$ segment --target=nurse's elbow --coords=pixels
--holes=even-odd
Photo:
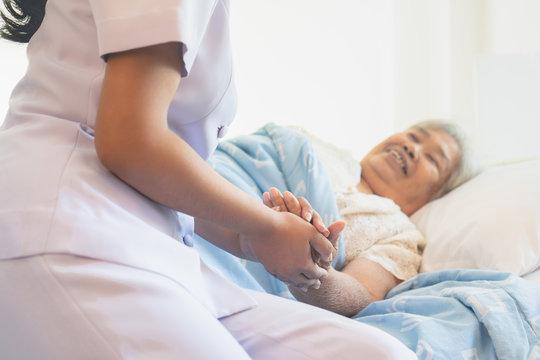
[[[116,168],[122,161],[122,150],[114,140],[110,138],[104,136],[100,136],[96,132],[95,141],[95,148],[98,158],[102,165],[114,173]]]

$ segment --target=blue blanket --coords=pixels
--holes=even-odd
[[[390,333],[401,340],[422,359],[540,359],[540,287],[509,273],[477,270],[447,270],[439,272],[423,273],[399,285],[388,294],[385,300],[373,303],[355,317],[359,321],[378,327]]]
[[[540,360],[540,287],[507,273],[472,270],[449,270],[438,272],[421,274],[393,289],[384,300],[372,304],[353,318],[387,331],[402,341],[422,359],[529,359]],[[217,171],[234,184],[256,198],[261,199],[264,191],[273,186],[307,198],[328,224],[337,219],[339,215],[327,175],[315,154],[309,140],[302,134],[290,129],[272,124],[268,124],[253,134],[222,142],[209,162]],[[194,244],[208,265],[243,287],[266,292],[285,297],[293,298],[285,285],[273,277],[259,264],[239,259],[210,244],[197,236]],[[344,260],[344,245],[340,244],[340,251],[333,266],[340,270]]]

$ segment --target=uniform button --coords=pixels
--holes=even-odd
[[[223,138],[226,134],[228,130],[228,126],[223,125],[223,126],[218,127],[217,137],[219,138]]]
[[[91,138],[94,138],[94,129],[85,124],[79,124],[79,127],[82,132],[86,135]]]

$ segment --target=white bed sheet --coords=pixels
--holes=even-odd
[[[531,273],[527,274],[521,277],[532,282],[540,286],[540,268],[535,271]]]

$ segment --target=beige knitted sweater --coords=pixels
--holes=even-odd
[[[364,257],[379,264],[399,279],[406,280],[418,274],[418,270],[421,262],[421,254],[425,245],[425,241],[422,235],[408,218],[392,200],[375,195],[362,193],[357,190],[355,185],[359,182],[361,169],[359,161],[355,159],[349,151],[337,147],[313,136],[302,130],[311,140],[314,148],[329,175],[336,198],[341,217],[347,224],[344,233],[346,256],[346,264],[358,257]]]
[[[392,200],[375,195],[365,194],[355,190],[336,193],[336,198],[341,217],[347,224],[344,233],[346,252],[346,264],[358,257],[364,257],[379,264],[398,279],[405,280],[417,275],[421,260],[421,252],[425,245],[424,238],[409,219]]]

